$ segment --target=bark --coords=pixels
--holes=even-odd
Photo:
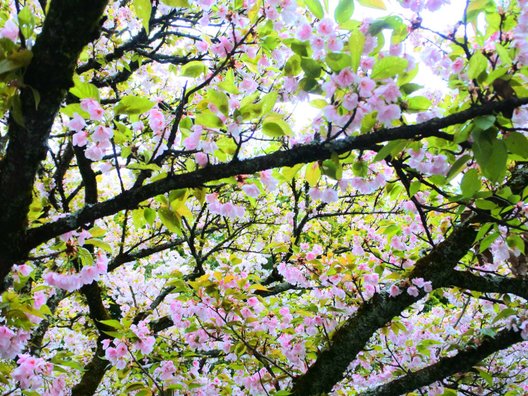
[[[348,366],[363,349],[369,340],[376,331],[384,326],[393,318],[424,296],[422,291],[418,297],[414,297],[405,292],[396,297],[390,297],[386,291],[375,295],[363,305],[359,309],[344,325],[339,328],[331,339],[330,346],[319,355],[316,360],[309,368],[306,373],[296,378],[291,393],[295,395],[318,395],[330,392],[336,383],[342,380]],[[472,245],[476,234],[475,230],[468,224],[458,228],[443,242],[436,246],[428,255],[417,261],[415,268],[410,275],[410,279],[419,277],[432,280],[434,285],[444,280],[447,275],[467,253]]]
[[[23,124],[18,124],[11,113],[8,130],[9,142],[5,157],[0,165],[0,214],[0,252],[0,281],[10,272],[10,267],[28,253],[24,245],[24,236],[27,225],[27,216],[32,197],[34,181],[38,169],[47,152],[47,144],[51,128],[57,113],[68,89],[72,84],[72,78],[77,60],[84,46],[97,37],[99,21],[108,0],[54,0],[50,5],[42,30],[33,48],[33,58],[24,75],[24,86],[20,92],[20,112],[23,118]]]
[[[516,278],[512,278],[503,276],[475,275],[468,272],[455,271],[445,280],[444,287],[454,287],[487,293],[513,294],[528,300],[528,279]]]
[[[368,134],[322,143],[316,143],[298,146],[286,151],[281,151],[241,161],[235,161],[211,166],[192,172],[170,176],[164,179],[136,188],[126,191],[106,201],[82,209],[77,212],[51,223],[32,229],[28,231],[27,249],[33,248],[56,236],[77,228],[81,225],[116,213],[122,210],[136,208],[138,204],[148,199],[175,189],[202,187],[207,182],[242,174],[251,174],[268,169],[313,162],[330,158],[333,153],[343,154],[353,150],[363,150],[375,148],[379,143],[400,139],[421,139],[434,136],[441,135],[445,138],[451,136],[439,132],[440,129],[465,122],[477,116],[489,114],[528,103],[528,98],[506,100],[502,102],[493,102],[471,108],[441,119],[434,119],[419,124],[388,129],[384,129]]]
[[[459,352],[458,354],[452,357],[440,359],[437,363],[407,375],[368,391],[359,394],[361,396],[393,396],[403,394],[435,382],[453,375],[457,373],[470,371],[472,367],[490,355],[514,344],[522,341],[520,333],[512,330],[503,330],[493,338],[489,337],[484,338],[476,347],[471,347]]]

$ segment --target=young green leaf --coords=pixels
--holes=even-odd
[[[340,0],[334,12],[334,17],[335,21],[339,24],[346,22],[350,19],[353,14],[354,10],[354,0]]]

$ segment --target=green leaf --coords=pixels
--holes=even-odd
[[[147,389],[145,383],[141,382],[135,382],[126,386],[125,391],[128,395],[129,392]]]
[[[415,83],[407,83],[400,86],[400,90],[404,93],[408,95],[422,88],[423,88],[423,86]]]
[[[497,206],[497,204],[491,201],[483,199],[477,199],[475,202],[475,206],[480,209],[487,210],[492,210],[496,208]]]
[[[501,235],[497,232],[493,232],[493,233],[489,235],[482,239],[482,240],[480,243],[479,252],[484,252],[487,248],[488,250],[489,246]]]
[[[207,100],[217,106],[220,111],[225,115],[227,115],[229,111],[229,99],[225,93],[223,92],[218,90],[210,89],[207,93]]]
[[[166,207],[161,207],[158,212],[160,218],[164,226],[170,231],[180,235],[182,234],[181,229],[181,221],[170,209]]]
[[[505,65],[511,65],[512,61],[512,59],[509,54],[506,48],[503,46],[498,42],[496,42],[495,45],[495,49],[501,60],[504,66]]]
[[[199,114],[196,115],[195,122],[196,124],[201,125],[207,128],[211,128],[216,129],[223,127],[224,125],[221,119],[216,115],[210,111],[209,110],[205,110]]]
[[[152,9],[151,0],[133,0],[134,9],[137,17],[141,20],[142,25],[148,35],[149,31],[149,23]]]
[[[334,12],[334,18],[337,23],[341,24],[348,21],[352,17],[354,10],[354,0],[340,0]]]
[[[25,49],[21,49],[12,53],[5,59],[0,60],[0,75],[28,66],[32,58],[33,54],[30,50]],[[1,52],[1,46],[0,49]]]
[[[412,197],[419,191],[421,186],[421,182],[417,180],[415,180],[410,184],[409,191],[409,196]]]
[[[394,56],[388,56],[381,59],[374,65],[371,76],[374,79],[383,79],[395,76],[395,75],[403,73],[407,69],[408,65],[408,60],[406,59]]]
[[[388,16],[386,17],[378,18],[371,23],[368,29],[368,33],[373,36],[375,36],[382,32],[382,30],[387,29],[392,29],[399,34],[401,29],[404,27],[406,30],[406,25],[400,17],[396,16]]]
[[[312,13],[313,15],[319,19],[323,19],[324,15],[324,10],[319,0],[305,0],[305,3],[308,8]]]
[[[208,69],[204,62],[200,61],[192,61],[187,63],[181,67],[181,72],[182,76],[194,78],[198,77],[206,73]]]
[[[496,138],[496,132],[492,129],[484,131],[477,129],[472,132],[474,139],[473,150],[475,158],[481,169],[484,176],[493,182],[498,182],[502,180],[506,174],[507,150],[505,142]]]
[[[469,198],[479,191],[481,187],[481,182],[479,172],[475,169],[469,169],[465,174],[462,179],[460,186],[463,197]]]
[[[263,124],[262,129],[265,134],[271,137],[287,136],[292,134],[292,131],[288,123],[283,119],[281,115],[272,113],[263,120]]]
[[[363,33],[357,28],[351,31],[349,41],[349,48],[351,59],[351,67],[353,72],[356,72],[360,64],[361,57],[363,52],[365,41],[365,37]]]
[[[350,55],[343,53],[330,53],[326,56],[325,61],[330,68],[335,72],[338,72],[352,64],[352,59]]]
[[[303,78],[299,83],[299,88],[303,91],[310,93],[320,93],[321,91],[320,85],[318,84],[317,80],[316,80],[312,78]]]
[[[270,113],[273,109],[274,106],[278,99],[278,93],[276,92],[271,92],[263,96],[260,102],[262,107],[261,108],[262,114],[266,114]]]
[[[85,240],[85,244],[92,245],[99,248],[104,250],[109,253],[111,253],[114,251],[113,250],[110,244],[99,239],[94,239],[93,238]]]
[[[331,178],[336,180],[340,180],[342,177],[342,167],[337,156],[334,157],[334,158],[323,161],[321,169],[322,173],[323,174]]]
[[[145,209],[144,207],[143,214],[145,219],[148,224],[151,225],[153,224],[156,218],[156,211],[148,207],[146,207]]]
[[[476,368],[480,376],[480,377],[484,379],[488,385],[488,386],[492,386],[493,384],[493,377],[491,374],[484,370],[479,368]]]
[[[301,58],[299,55],[295,54],[289,58],[285,64],[284,69],[284,71],[285,75],[290,76],[294,76],[298,75],[301,71]]]
[[[380,150],[374,158],[372,162],[376,162],[385,159],[388,155],[394,156],[399,153],[407,146],[408,142],[407,140],[400,139],[398,140],[390,141]]]
[[[453,165],[451,167],[446,176],[447,180],[448,181],[452,180],[463,168],[471,158],[471,156],[467,154],[457,159]]]
[[[314,162],[307,165],[305,171],[305,178],[308,183],[311,187],[315,187],[317,184],[321,176],[321,171],[317,162]]]
[[[496,117],[492,115],[487,115],[485,116],[481,116],[477,117],[473,120],[474,124],[482,130],[486,130],[492,127],[496,121]]]
[[[30,8],[26,6],[18,13],[18,22],[20,30],[26,40],[30,38],[34,32],[35,24],[35,19],[33,13]]]
[[[99,322],[109,327],[119,330],[123,328],[122,324],[117,320],[113,319],[109,319],[107,320],[100,320]]]
[[[507,148],[510,153],[519,155],[525,159],[528,159],[528,139],[522,134],[518,132],[513,131],[508,133],[504,140]]]
[[[487,58],[480,52],[478,51],[474,53],[469,62],[468,71],[468,76],[471,80],[476,79],[486,70],[488,62]]]
[[[292,167],[283,167],[281,173],[283,177],[284,181],[289,182],[293,179],[298,172],[304,165],[305,164],[298,164]]]
[[[306,42],[297,40],[292,40],[289,44],[293,52],[301,56],[302,57],[307,57],[308,55],[308,49],[309,45],[307,41]]]
[[[407,100],[407,110],[414,111],[424,111],[429,109],[432,105],[432,104],[431,100],[426,97],[422,96],[412,96],[414,97],[409,97]]]
[[[358,0],[359,4],[365,7],[366,7],[385,10],[387,8],[386,7],[383,0]]]
[[[301,60],[301,64],[300,64],[302,69],[308,78],[315,79],[319,77],[321,73],[321,67],[319,63],[313,59],[309,57],[303,57]]]
[[[94,85],[90,83],[80,81],[78,78],[74,80],[74,87],[70,88],[70,93],[74,95],[80,99],[91,98],[99,101],[99,93],[98,88]]]
[[[368,164],[366,161],[360,160],[356,160],[352,165],[353,174],[356,176],[361,177],[365,177],[368,175],[369,167],[368,169]]]
[[[89,113],[88,113],[81,108],[80,103],[73,103],[66,106],[61,109],[61,112],[69,117],[73,117],[75,113],[79,114],[82,118],[88,119],[89,117]]]
[[[235,84],[234,74],[232,69],[229,70],[229,71],[225,73],[224,78],[224,80],[218,84],[218,87],[222,89],[222,90],[232,94],[237,94],[240,92],[239,91]]]
[[[514,234],[507,237],[507,242],[508,246],[514,249],[518,249],[521,253],[523,255],[525,255],[525,243],[523,238],[517,234]]]
[[[162,3],[170,7],[179,8],[189,8],[190,6],[188,0],[161,0],[161,4]]]
[[[118,104],[115,106],[114,110],[115,114],[126,114],[131,115],[135,114],[138,115],[144,113],[149,110],[154,106],[155,103],[144,97],[134,96],[131,95],[122,97]]]
[[[89,266],[93,264],[93,257],[91,252],[90,252],[86,249],[82,247],[78,247],[77,250],[78,256],[83,266]]]

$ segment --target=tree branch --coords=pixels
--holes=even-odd
[[[452,271],[443,284],[442,287],[454,287],[487,293],[513,294],[528,300],[528,279],[517,278],[513,278],[502,276],[476,275],[469,272],[457,271]]]
[[[465,372],[471,370],[473,366],[490,355],[496,352],[509,347],[514,344],[522,341],[520,333],[512,330],[503,330],[497,334],[494,338],[486,337],[479,343],[477,347],[471,347],[459,352],[456,356],[443,358],[435,364],[414,372],[408,374],[400,378],[362,393],[359,396],[390,396],[404,394],[413,390],[430,384],[460,372]]]
[[[32,50],[33,58],[24,75],[24,85],[20,94],[20,112],[24,120],[16,119],[11,113],[8,130],[9,142],[5,157],[0,165],[0,214],[0,250],[2,254],[0,258],[0,279],[4,279],[23,248],[20,240],[27,226],[27,215],[32,199],[33,186],[36,174],[41,162],[46,156],[50,131],[60,105],[65,96],[67,90],[72,84],[72,78],[77,60],[84,46],[97,37],[99,22],[108,0],[55,0],[51,3],[42,29]]]
[[[374,333],[385,325],[394,317],[400,314],[408,307],[422,298],[425,294],[422,290],[416,298],[405,292],[395,297],[391,297],[386,291],[376,294],[369,300],[362,304],[356,313],[339,328],[331,339],[329,348],[320,353],[316,360],[305,373],[296,378],[292,390],[292,395],[317,395],[330,392],[334,385],[341,381],[348,366],[363,348]],[[414,269],[408,277],[412,279],[420,277],[433,281],[433,285],[444,278],[449,271],[456,266],[459,260],[466,255],[473,243],[476,233],[468,223],[455,229],[453,233],[445,240],[439,244],[426,256],[417,261]]]
[[[426,138],[436,133],[439,129],[465,122],[479,115],[491,114],[505,109],[528,104],[528,98],[514,98],[499,102],[491,102],[481,106],[477,106],[440,119],[436,118],[423,123],[389,129],[384,129],[368,134],[350,137],[326,143],[314,143],[306,145],[300,145],[286,151],[279,151],[269,154],[245,160],[215,165],[191,172],[170,176],[164,179],[133,189],[124,192],[104,202],[83,209],[75,213],[48,224],[29,230],[26,241],[26,252],[44,242],[59,235],[100,218],[114,214],[122,210],[135,208],[139,203],[157,195],[176,189],[200,187],[208,182],[241,174],[251,174],[268,169],[323,160],[331,157],[333,153],[341,154],[354,150],[366,150],[377,144],[398,139],[407,139]]]

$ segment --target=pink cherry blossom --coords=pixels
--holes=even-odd
[[[101,126],[97,126],[94,132],[91,136],[93,141],[96,142],[101,142],[106,141],[112,138],[113,134],[113,132],[111,128]]]
[[[372,96],[374,88],[375,88],[375,82],[371,79],[367,77],[364,77],[360,79],[359,84],[359,95],[362,97],[367,98],[371,96]]]
[[[378,121],[382,123],[384,126],[388,127],[392,126],[392,122],[400,118],[401,114],[401,110],[399,106],[395,104],[391,104],[383,107],[378,111]]]
[[[389,293],[391,297],[395,297],[401,294],[402,292],[400,288],[396,285],[391,285],[390,290],[389,288]]]
[[[419,296],[419,292],[418,288],[414,286],[411,286],[407,288],[407,293],[412,296],[417,297]]]
[[[463,59],[459,57],[454,61],[452,65],[452,69],[454,73],[459,74],[463,68],[464,66],[464,61]]]
[[[261,181],[266,187],[269,191],[274,191],[277,187],[278,182],[273,177],[271,173],[271,170],[268,170],[260,172],[260,179]]]
[[[85,152],[85,154],[86,158],[92,161],[98,161],[102,159],[104,155],[104,152],[98,144],[91,144]]]
[[[257,198],[260,194],[260,192],[257,186],[253,184],[244,184],[246,185],[242,186],[243,191],[249,196],[253,198]]]
[[[155,375],[159,377],[162,381],[167,381],[171,380],[176,372],[176,368],[173,362],[171,361],[163,361],[160,365],[155,371]]]
[[[73,117],[68,123],[68,128],[74,131],[79,132],[84,128],[85,128],[86,124],[85,120],[78,113],[74,113]]]
[[[191,135],[184,139],[183,144],[187,151],[188,150],[193,150],[197,149],[198,145],[199,145],[202,134],[202,127],[198,126],[199,127],[194,128],[194,132]]]
[[[205,167],[208,163],[209,161],[207,153],[199,152],[195,154],[195,160],[199,167]]]
[[[89,98],[86,98],[81,100],[81,108],[85,111],[89,113],[90,117],[91,120],[95,120],[98,121],[102,120],[104,113],[104,111],[99,102],[93,99]]]
[[[330,18],[327,17],[320,21],[316,26],[317,32],[322,36],[329,36],[335,32],[335,25],[334,21]]]
[[[357,77],[352,71],[350,68],[343,68],[335,78],[335,80],[340,87],[347,87],[351,85],[352,83],[356,82]]]
[[[34,293],[33,297],[34,301],[33,306],[34,304],[35,309],[38,309],[47,302],[47,297],[45,293],[41,291],[38,291]]]
[[[358,103],[358,99],[359,99],[357,94],[353,92],[348,92],[350,93],[345,94],[343,98],[342,104],[344,108],[350,111],[354,110],[357,107]]]
[[[232,42],[227,38],[227,37],[223,36],[219,39],[220,42],[212,46],[211,49],[214,54],[219,57],[225,57],[233,50],[234,46]]]
[[[18,37],[19,33],[19,30],[17,25],[11,20],[7,20],[4,26],[0,31],[0,37],[4,37],[12,41],[16,41]]]
[[[338,194],[336,190],[330,188],[323,190],[321,197],[321,201],[326,203],[330,203],[335,202],[338,200]]]
[[[80,131],[73,134],[72,139],[72,144],[75,146],[82,147],[87,146],[89,133],[86,131]]]
[[[329,51],[336,52],[341,51],[343,48],[343,43],[341,39],[334,35],[331,35],[327,40],[327,47]]]
[[[302,41],[306,41],[310,39],[312,35],[312,26],[307,23],[302,23],[297,30],[296,35],[297,38]]]
[[[149,125],[152,130],[156,135],[160,135],[165,127],[165,118],[163,114],[159,109],[155,108],[154,108],[149,111]]]

